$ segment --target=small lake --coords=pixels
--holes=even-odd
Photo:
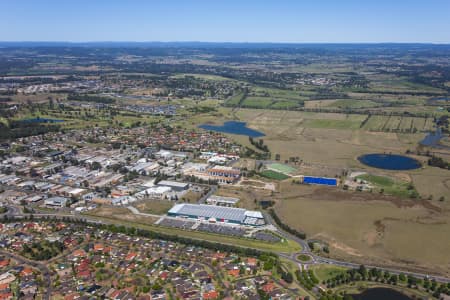
[[[21,122],[28,123],[59,123],[64,122],[64,120],[54,119],[45,118],[41,118],[37,117],[39,118],[32,118],[21,120]]]
[[[198,127],[207,130],[230,134],[245,135],[254,138],[261,137],[265,135],[264,133],[252,129],[247,127],[245,122],[233,121],[228,121],[221,125],[217,125],[203,124]]]
[[[354,300],[407,300],[411,300],[413,299],[395,290],[387,288],[373,288],[367,290],[360,294],[352,295],[350,296],[352,296]]]
[[[358,156],[358,160],[362,163],[369,166],[381,169],[392,170],[409,170],[416,169],[421,167],[421,163],[415,159],[406,156],[393,154],[367,154],[359,157]]]
[[[439,143],[441,139],[445,137],[443,133],[442,135],[442,131],[441,128],[438,128],[435,132],[431,132],[427,134],[427,136],[419,143],[425,146],[434,147],[438,147],[440,146]]]

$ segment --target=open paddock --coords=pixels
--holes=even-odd
[[[436,273],[448,276],[450,272],[450,257],[446,254],[450,252],[450,244],[444,242],[450,233],[450,213],[435,201],[421,200],[411,200],[383,195],[377,193],[349,192],[331,188],[296,185],[288,185],[283,183],[280,190],[280,194],[276,194],[277,203],[275,207],[278,216],[290,226],[306,232],[309,238],[322,240],[328,243],[333,257],[350,260],[359,263],[385,265],[425,272]]]

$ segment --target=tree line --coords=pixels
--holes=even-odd
[[[292,228],[281,221],[281,220],[275,212],[274,209],[270,209],[269,212],[270,215],[275,222],[280,228],[289,233],[303,240],[306,239],[306,234],[297,230]]]

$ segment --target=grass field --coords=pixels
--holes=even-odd
[[[297,256],[297,259],[304,262],[307,262],[311,260],[311,257],[309,255],[301,254]]]
[[[351,118],[346,120],[318,119],[314,119],[306,120],[304,124],[305,127],[314,128],[320,128],[341,129],[358,129],[360,126],[361,122],[362,121],[355,118]]]
[[[280,180],[284,180],[290,178],[290,176],[271,170],[265,170],[261,172],[260,175],[269,179]]]
[[[330,104],[325,106],[327,107],[338,108],[349,109],[368,108],[380,106],[380,104],[370,100],[347,99],[340,99],[329,103]]]
[[[411,186],[409,182],[402,181],[400,180],[385,176],[381,176],[368,174],[363,174],[356,178],[364,180],[370,183],[376,187],[375,191],[379,193],[382,189],[384,193],[396,196],[405,197],[409,197],[415,194],[416,192],[415,188]]]
[[[166,214],[169,209],[174,205],[174,203],[166,200],[146,200],[148,201],[143,201],[138,203],[134,205],[140,212],[144,213],[157,214],[157,215]]]
[[[271,104],[275,102],[272,98],[267,97],[263,97],[251,96],[250,97],[246,97],[244,101],[241,103],[242,107],[253,108],[266,108],[270,106]]]
[[[315,275],[319,280],[320,282],[325,281],[334,277],[340,274],[346,270],[345,268],[335,266],[325,265],[316,265],[312,267],[311,268]]]
[[[290,166],[285,164],[275,163],[271,163],[266,166],[267,168],[275,171],[280,173],[287,174],[291,174],[297,171],[296,169]]]
[[[392,131],[394,132],[398,131],[403,132],[427,132],[433,129],[433,123],[431,118],[406,117],[390,116],[380,116],[371,116],[363,128],[364,130],[373,131],[383,131],[388,132]]]

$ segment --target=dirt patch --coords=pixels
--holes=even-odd
[[[329,246],[336,250],[340,251],[348,255],[359,257],[363,255],[360,253],[355,249],[343,243],[336,240],[325,234],[321,233],[319,233],[312,238],[317,239],[315,238],[319,239],[324,240],[328,242]]]
[[[386,227],[382,222],[381,220],[376,220],[374,223],[374,224],[376,228],[377,233],[380,235],[384,234]]]
[[[242,185],[246,185],[258,187],[264,187],[265,185],[265,183],[257,181],[244,180],[242,181],[241,182]]]

